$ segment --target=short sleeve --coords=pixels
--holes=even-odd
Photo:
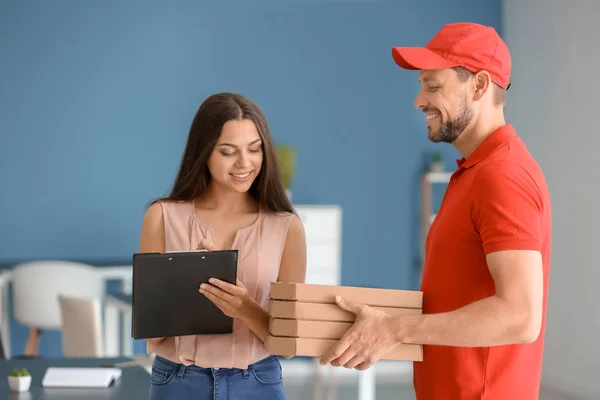
[[[541,250],[543,210],[542,198],[535,180],[520,164],[505,160],[488,163],[480,169],[475,177],[473,199],[472,217],[481,238],[485,254],[501,250]]]

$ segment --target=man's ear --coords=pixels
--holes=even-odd
[[[479,71],[473,78],[473,101],[479,101],[483,98],[486,93],[492,89],[492,82],[490,74],[486,71]]]

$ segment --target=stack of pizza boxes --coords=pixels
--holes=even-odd
[[[274,282],[270,286],[268,311],[270,316],[269,333],[265,342],[265,349],[272,354],[289,357],[298,356],[320,357],[333,347],[352,325],[356,318],[354,314],[339,307],[335,302],[335,297],[340,296],[353,302],[370,306],[393,315],[422,313],[422,292],[418,291],[398,290],[374,288]],[[380,359],[397,360],[422,361],[423,353],[421,345],[411,344],[399,344]]]

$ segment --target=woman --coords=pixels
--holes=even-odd
[[[144,217],[140,242],[140,252],[184,251],[198,249],[237,249],[239,253],[237,286],[219,280],[199,287],[200,295],[206,296],[227,315],[234,319],[233,333],[222,335],[200,335],[151,339],[147,341],[147,352],[156,354],[151,376],[150,399],[285,399],[279,360],[264,350],[263,343],[268,332],[269,317],[266,310],[270,283],[274,281],[304,282],[306,267],[306,245],[303,225],[295,213],[281,183],[272,139],[265,119],[259,108],[248,99],[238,94],[220,93],[209,97],[200,107],[192,123],[180,168],[170,195],[151,204]]]

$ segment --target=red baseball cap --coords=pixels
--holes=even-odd
[[[425,47],[394,47],[391,52],[396,63],[402,68],[412,70],[435,69],[442,69],[460,66],[474,73],[484,70],[488,71],[493,81],[504,89],[508,89],[510,85],[511,57],[508,48],[497,32],[493,28],[473,23],[452,23],[444,26],[429,42]]]

